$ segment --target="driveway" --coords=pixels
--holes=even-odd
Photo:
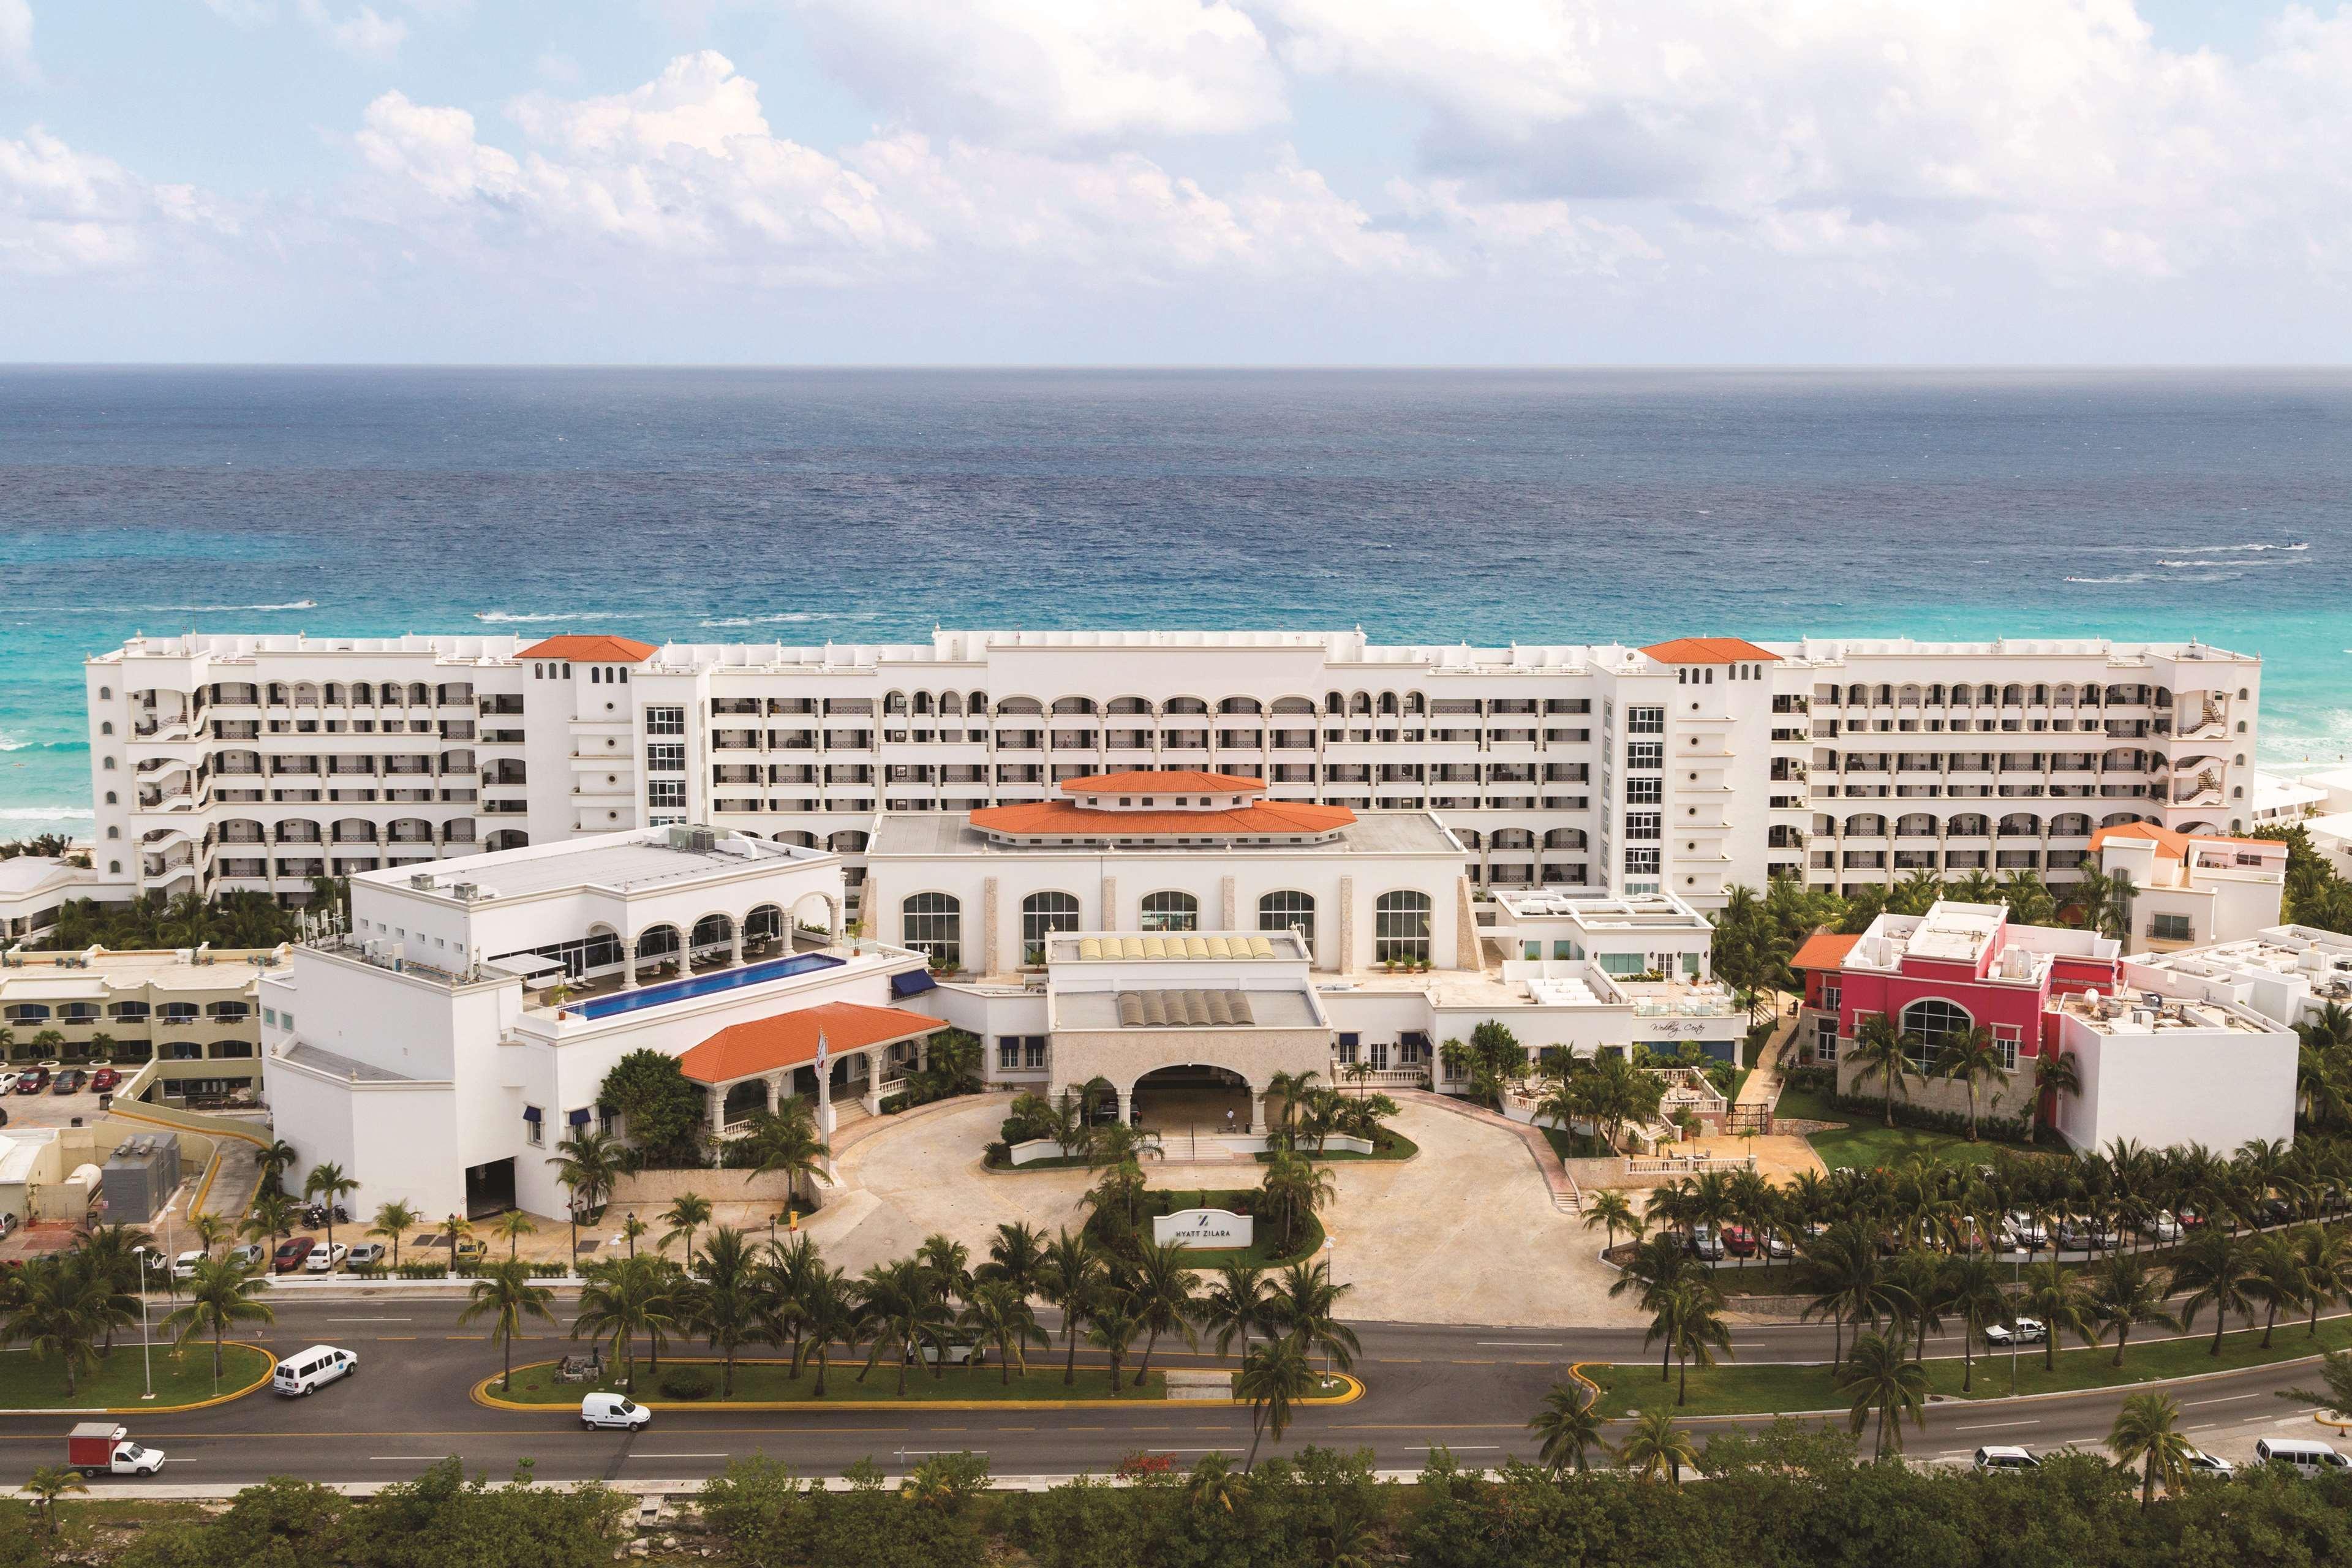
[[[1541,1174],[1517,1136],[1440,1110],[1408,1105],[1393,1123],[1423,1151],[1409,1163],[1339,1162],[1330,1165],[1339,1196],[1324,1215],[1337,1279],[1351,1286],[1347,1315],[1359,1321],[1574,1326],[1633,1323],[1641,1317],[1606,1293],[1617,1275],[1598,1260],[1600,1237],[1554,1207]],[[981,1152],[1005,1114],[1002,1100],[991,1099],[969,1109],[932,1115],[862,1138],[839,1158],[842,1186],[807,1226],[831,1263],[855,1271],[910,1251],[937,1231],[967,1244],[978,1261],[999,1224],[1025,1220],[1047,1233],[1082,1219],[1079,1201],[1091,1182],[1083,1170],[994,1174],[980,1169]],[[1156,1161],[1145,1168],[1154,1186],[1254,1186],[1260,1167],[1244,1160],[1197,1163]]]

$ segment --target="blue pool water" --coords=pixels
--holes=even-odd
[[[578,1010],[584,1017],[593,1019],[756,984],[774,979],[841,964],[845,961],[823,954],[807,953],[750,964],[734,969],[655,984],[635,991],[592,999],[581,1004]]]

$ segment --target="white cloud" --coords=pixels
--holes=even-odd
[[[193,186],[150,184],[104,156],[78,151],[37,125],[17,140],[0,139],[0,268],[24,273],[55,275],[118,270],[157,257],[171,247],[208,235],[233,232],[235,225]]]
[[[799,0],[810,36],[828,65],[901,124],[1031,148],[1106,142],[1120,137],[1234,133],[1276,123],[1286,116],[1283,79],[1255,21],[1227,0],[971,0],[945,5],[929,0]]]
[[[34,19],[28,0],[0,0],[0,68],[22,79],[31,80],[35,74],[33,49]]]
[[[408,31],[405,20],[383,17],[371,5],[362,3],[349,17],[338,19],[329,11],[323,0],[299,0],[303,17],[338,49],[362,59],[389,60],[395,56]]]

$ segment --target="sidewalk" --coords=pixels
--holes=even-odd
[[[1577,1184],[1541,1130],[1511,1120],[1491,1110],[1426,1089],[1397,1089],[1394,1095],[1401,1100],[1431,1105],[1515,1134],[1527,1146],[1548,1186],[1555,1207],[1565,1214],[1580,1211],[1581,1194]]]
[[[1741,1087],[1735,1104],[1739,1107],[1760,1106],[1768,1109],[1776,1104],[1781,1089],[1781,1065],[1784,1055],[1793,1047],[1800,1016],[1786,1010],[1790,996],[1775,992],[1776,1028],[1759,1050],[1756,1066]]]

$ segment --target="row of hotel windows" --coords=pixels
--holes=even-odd
[[[94,1003],[66,1003],[57,1006],[30,1003],[12,1004],[0,1008],[0,1021],[14,1026],[44,1023],[90,1024],[104,1018],[117,1023],[138,1024],[151,1020],[151,1006],[145,1002],[125,1001],[102,1006]],[[243,1021],[251,1016],[251,1005],[239,1000],[215,1002],[200,1008],[195,1003],[166,1003],[152,1010],[152,1020],[169,1024],[194,1023],[201,1016],[217,1022]]]
[[[1924,1076],[1929,1072],[1937,1057],[1950,1040],[1966,1037],[1976,1026],[1974,1018],[1965,1009],[1943,998],[1925,998],[1907,1005],[1900,1015],[1900,1031],[1918,1043],[1906,1056],[1915,1073]],[[1826,1014],[1818,1022],[1814,1054],[1822,1063],[1835,1063],[1839,1050],[1838,989],[1828,985],[1822,993]],[[1995,1025],[1990,1029],[2002,1070],[2017,1072],[2023,1031],[2015,1026]],[[1857,1014],[1857,1030],[1863,1019],[1875,1015]]]
[[[591,684],[615,683],[627,683],[630,678],[626,666],[591,666]],[[573,674],[570,662],[556,661],[552,662],[535,662],[533,666],[533,679],[570,679]]]
[[[962,970],[961,900],[950,894],[931,892],[911,895],[901,902],[901,942],[924,954],[935,968]],[[1427,960],[1431,955],[1432,899],[1418,890],[1403,889],[1381,894],[1374,904],[1374,962]],[[1045,943],[1052,935],[1080,930],[1080,905],[1076,896],[1063,892],[1041,892],[1025,897],[1022,908],[1023,965],[1034,967],[1045,963]],[[1142,898],[1138,930],[1151,933],[1186,933],[1201,931],[1199,899],[1185,891],[1160,891]],[[1257,930],[1269,932],[1299,930],[1312,952],[1316,927],[1316,900],[1304,891],[1285,890],[1266,894],[1258,900]]]
[[[1634,952],[1602,952],[1592,955],[1592,961],[1606,974],[1622,977],[1637,976],[1662,966],[1654,964],[1649,954]],[[1587,957],[1585,950],[1575,941],[1561,939],[1550,942],[1550,959],[1557,961],[1579,961]],[[1678,954],[1678,965],[1685,978],[1696,979],[1700,972],[1700,955],[1694,952]],[[1545,943],[1538,940],[1522,940],[1523,957],[1530,962],[1545,959]]]

